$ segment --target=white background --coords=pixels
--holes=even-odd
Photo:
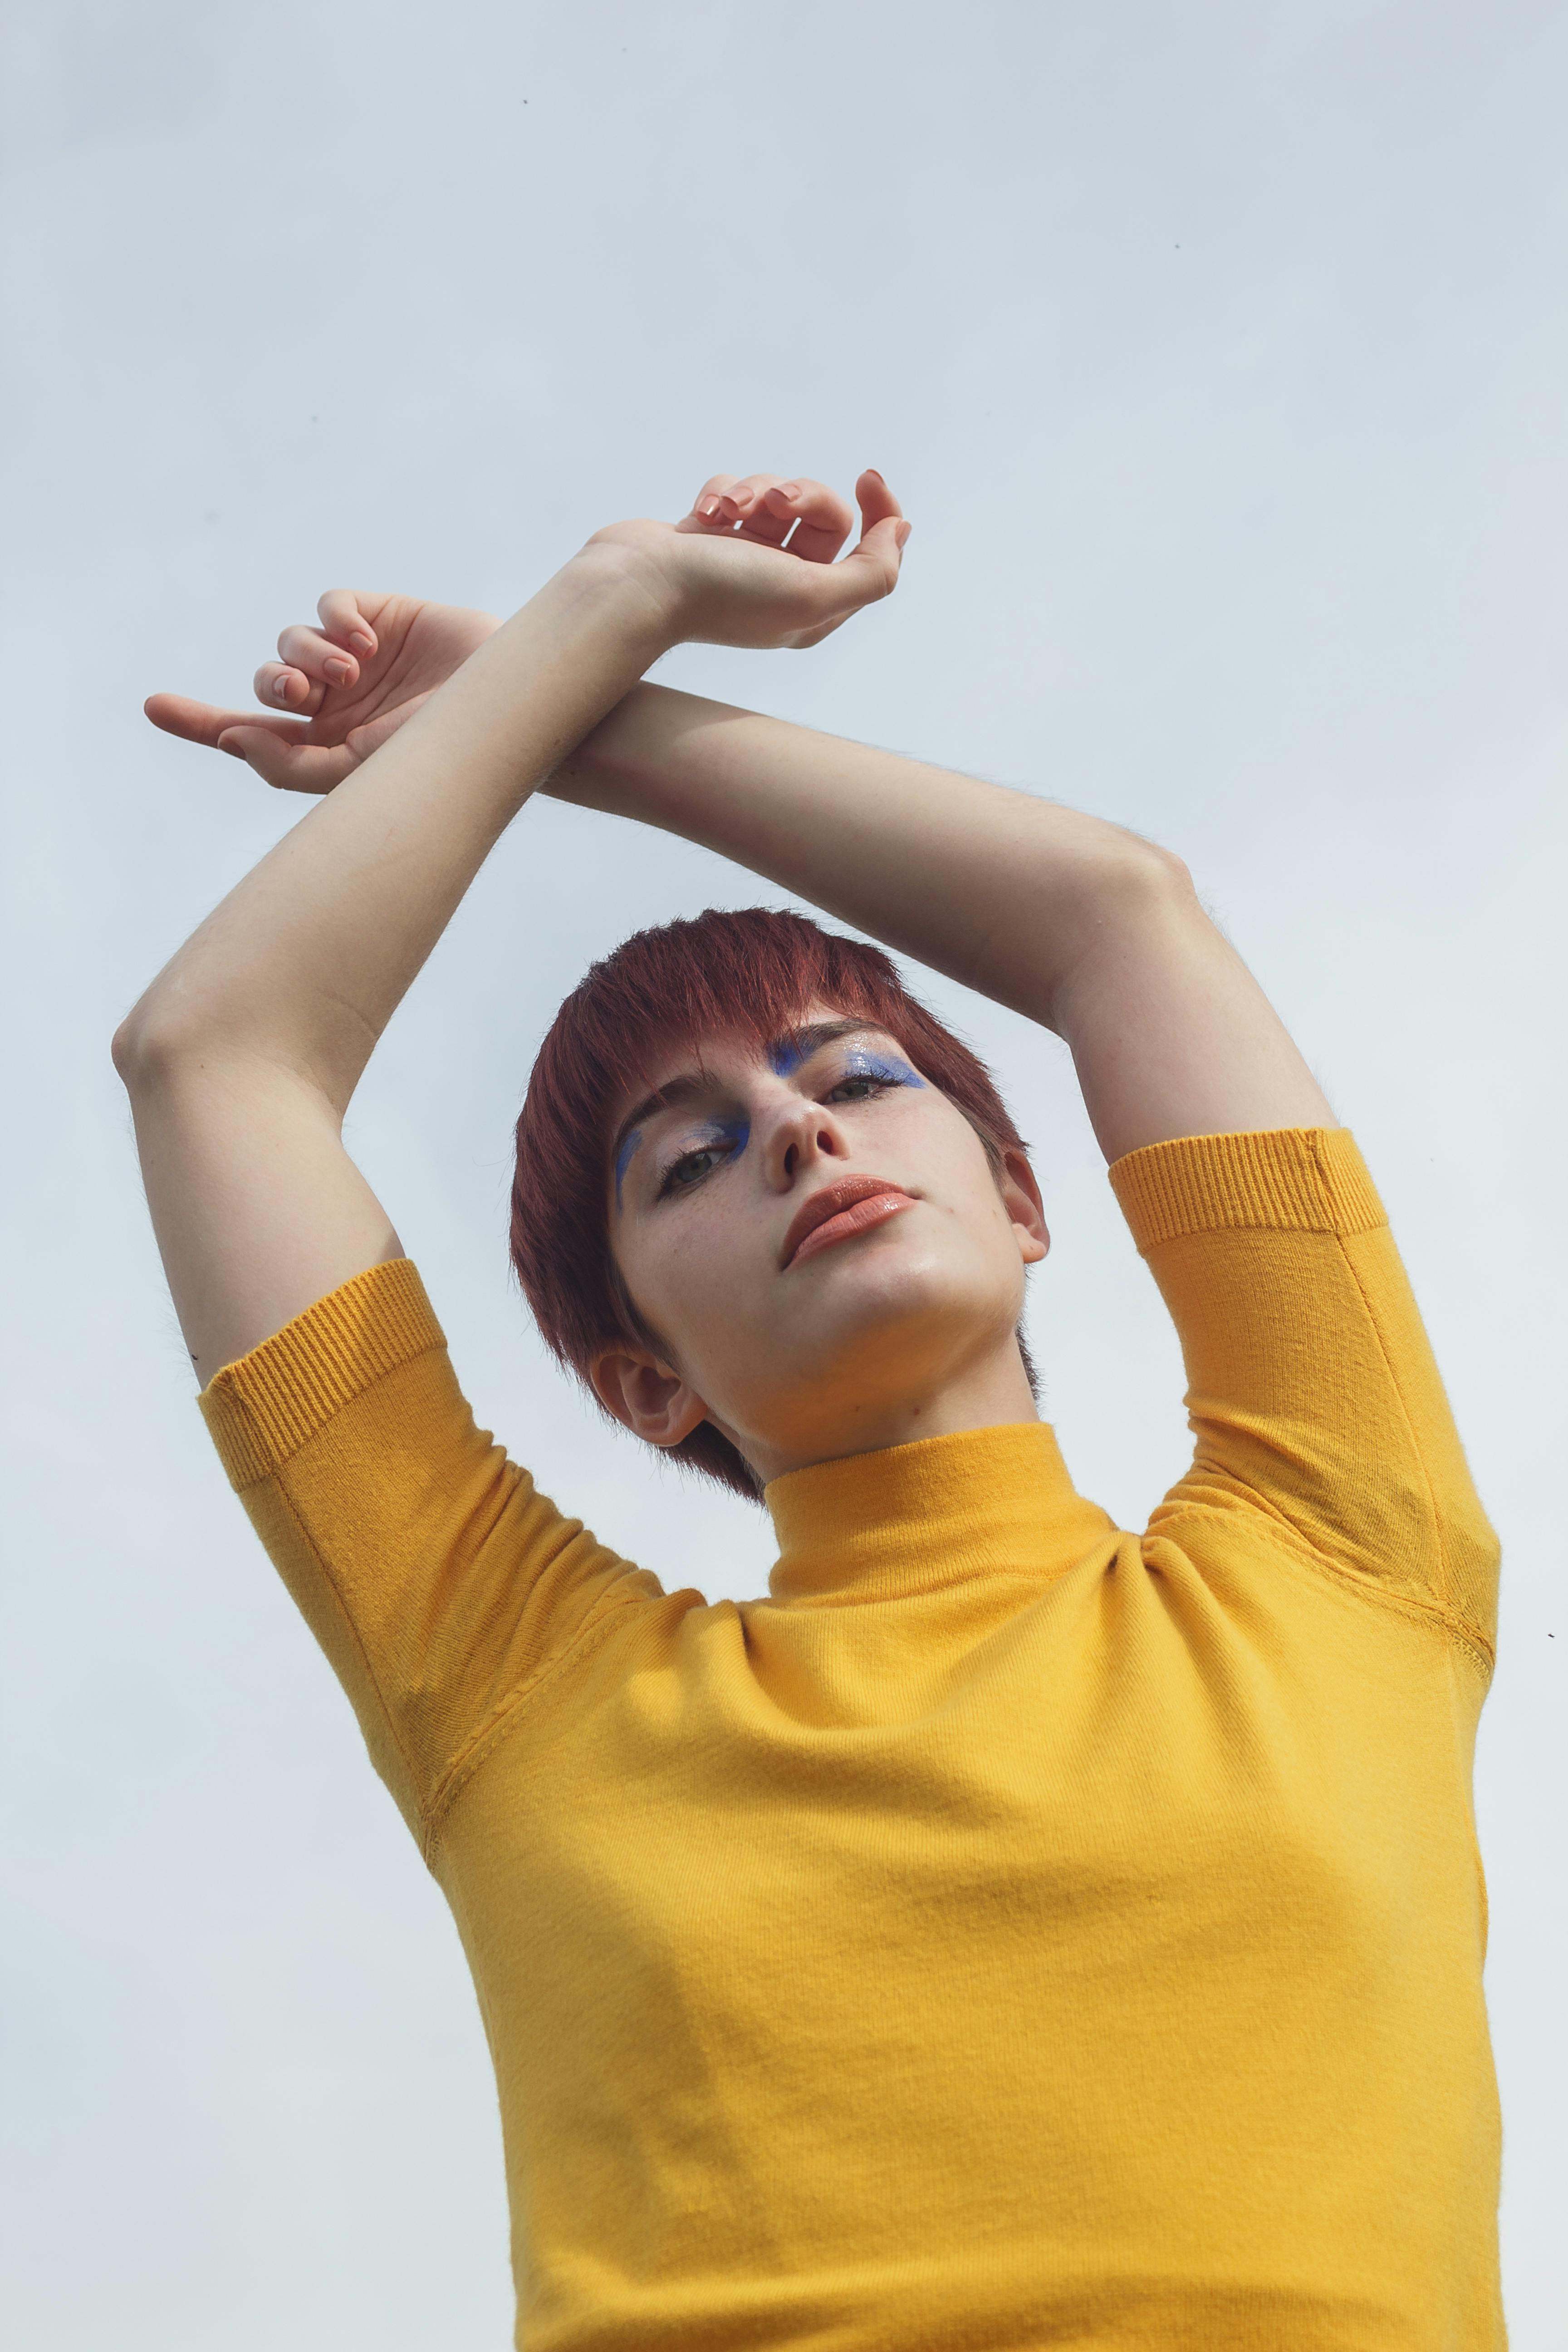
[[[600,522],[683,509],[709,469],[884,470],[917,523],[899,596],[805,657],[679,653],[662,677],[1068,798],[1173,845],[1286,1014],[1387,1197],[1505,1553],[1501,1653],[1478,1769],[1494,1927],[1489,1981],[1508,2134],[1503,2221],[1508,2305],[1520,2352],[1568,2345],[1560,2221],[1568,2208],[1563,1540],[1563,755],[1568,19],[1550,5],[1131,0],[541,7],[537,0],[54,5],[13,21],[7,68],[9,608],[6,1109],[8,2026],[5,2332],[19,2352],[500,2348],[510,2326],[499,2128],[479,2023],[453,1928],[207,1446],[149,1235],[109,1034],[177,940],[297,814],[234,763],[157,736],[139,715],[152,688],[242,697],[279,629],[339,583],[511,608]],[[427,1278],[475,1404],[563,1502],[673,1583],[760,1591],[770,1556],[762,1516],[667,1475],[602,1428],[542,1357],[505,1273],[509,1129],[538,1036],[590,959],[643,923],[768,894],[721,862],[603,820],[540,805],[506,839],[390,1033],[352,1116],[352,1140]],[[942,982],[928,994],[994,1060],[1037,1152],[1058,1246],[1033,1289],[1032,1326],[1068,1458],[1085,1489],[1136,1524],[1186,1457],[1176,1350],[1114,1209],[1056,1043]]]

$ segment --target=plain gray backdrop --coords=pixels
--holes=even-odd
[[[596,525],[683,509],[714,468],[883,469],[917,526],[894,599],[805,656],[681,651],[660,675],[1115,816],[1174,846],[1363,1143],[1424,1305],[1485,1500],[1505,1539],[1501,1646],[1477,1786],[1493,1942],[1488,1967],[1506,2126],[1503,2232],[1508,2303],[1518,2352],[1568,2344],[1563,1418],[1565,17],[1559,7],[1375,1],[56,5],[9,25],[5,952],[7,2339],[20,2352],[419,2352],[501,2347],[510,2327],[504,2197],[493,2089],[456,1932],[365,1758],[351,1715],[230,1496],[192,1400],[139,1189],[111,1029],[153,972],[228,886],[301,813],[233,762],[156,735],[139,714],[157,687],[243,700],[279,630],[328,586],[399,588],[505,612]],[[421,1265],[480,1418],[605,1538],[667,1582],[737,1595],[762,1590],[771,1555],[762,1516],[614,1438],[546,1360],[509,1283],[503,1249],[509,1134],[532,1053],[556,1003],[595,954],[650,920],[773,895],[738,870],[658,835],[540,804],[503,843],[399,1015],[352,1112],[351,1141]],[[1064,1054],[1008,1013],[929,980],[926,992],[996,1066],[1036,1152],[1055,1236],[1031,1330],[1079,1485],[1133,1525],[1186,1458],[1177,1349],[1112,1204]]]

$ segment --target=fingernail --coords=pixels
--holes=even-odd
[[[797,499],[801,495],[800,486],[796,483],[789,482],[778,486],[779,495],[790,500]]]
[[[721,508],[721,502],[717,497],[710,497],[700,501],[697,509],[698,514],[705,519],[710,519],[719,514]]]
[[[748,506],[753,501],[753,493],[750,488],[740,487],[726,495],[728,501],[739,509]]]
[[[874,480],[885,486],[885,479],[877,468],[868,467],[864,470],[868,476]]]
[[[276,681],[274,688],[275,698],[280,701],[288,701],[289,679],[286,673]]]
[[[224,738],[220,737],[217,747],[221,751],[242,761],[245,755],[237,746],[230,743]]]
[[[895,535],[898,547],[901,552],[907,542],[912,530],[912,523],[905,520],[900,523]]]
[[[344,685],[350,682],[353,673],[352,666],[344,661],[330,661],[323,662],[323,669],[327,677],[336,684]]]
[[[351,643],[365,654],[373,654],[375,650],[375,641],[369,634],[363,631],[351,632]]]

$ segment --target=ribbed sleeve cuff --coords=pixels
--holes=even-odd
[[[197,1400],[232,1485],[239,1491],[278,1469],[348,1403],[398,1367],[446,1342],[412,1261],[401,1259],[374,1265],[321,1299],[247,1355],[221,1370]]]
[[[1354,1234],[1386,1223],[1384,1212],[1354,1140],[1346,1129],[1283,1129],[1235,1134],[1200,1135],[1146,1147],[1123,1157],[1110,1168],[1110,1181],[1142,1255],[1168,1240],[1201,1232],[1245,1228]]]

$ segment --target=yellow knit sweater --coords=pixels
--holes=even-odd
[[[1184,1342],[1195,1460],[1138,1536],[1077,1496],[1045,1425],[989,1429],[818,1465],[769,1487],[781,1552],[767,1599],[710,1604],[606,1551],[472,1424],[414,1267],[403,1260],[351,1281],[213,1381],[202,1404],[235,1486],[355,1706],[372,1755],[451,1903],[471,1964],[500,2081],[522,2344],[534,2352],[718,2352],[784,2345],[853,2352],[1117,2346],[1246,2352],[1490,2352],[1503,2342],[1495,2250],[1500,2126],[1481,1988],[1485,1906],[1469,1800],[1473,1734],[1490,1665],[1497,1558],[1379,1202],[1348,1134],[1291,1131],[1194,1139],[1131,1154],[1111,1180]]]

